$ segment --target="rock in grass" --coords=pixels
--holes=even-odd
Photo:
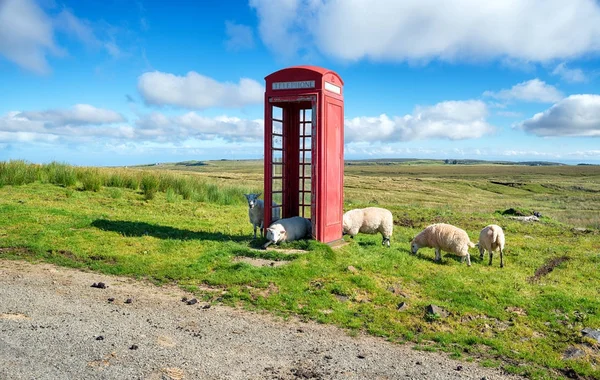
[[[127,304],[131,304],[133,302],[132,298],[127,298],[129,299],[126,299],[125,303]]]
[[[441,308],[441,307],[431,304],[426,307],[426,313],[429,315],[439,315],[439,316],[444,318],[448,316],[448,312]]]
[[[101,282],[97,282],[99,283],[94,283],[90,286],[94,288],[106,289],[108,287],[105,283]]]
[[[194,298],[186,302],[188,306],[189,305],[193,305],[197,303],[198,302],[196,298]]]
[[[400,311],[406,311],[404,310],[408,309],[408,304],[405,302],[400,302],[397,307],[397,310]]]
[[[135,345],[130,346],[129,349],[132,350],[137,350],[139,347],[138,346],[134,344]]]
[[[600,330],[597,330],[587,327],[580,331],[583,335],[583,337],[585,337],[596,340],[599,344],[600,342]]]
[[[565,351],[563,355],[563,359],[575,359],[580,357],[585,356],[585,352],[577,347],[571,346]]]
[[[98,336],[97,335],[96,340],[100,340],[98,341],[103,340],[104,340],[104,337],[102,336]]]

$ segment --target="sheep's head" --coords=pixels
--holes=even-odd
[[[244,194],[248,202],[248,205],[250,209],[254,208],[257,202],[258,198],[261,194],[262,193],[252,193],[248,194]]]
[[[277,243],[284,240],[286,237],[286,232],[283,230],[275,228],[266,228],[266,237],[268,241],[273,241],[271,242]]]
[[[418,244],[413,240],[410,243],[411,248],[411,252],[412,254],[416,254],[419,248],[420,248]]]
[[[342,234],[344,235],[348,234],[352,224],[349,216],[348,213],[344,213],[343,215],[342,226]]]

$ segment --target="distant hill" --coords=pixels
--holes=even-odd
[[[420,165],[512,165],[535,166],[565,166],[566,164],[554,162],[540,161],[523,161],[519,162],[507,161],[492,161],[468,159],[444,159],[446,160],[428,159],[405,158],[401,159],[375,159],[353,160],[346,160],[346,165],[390,165],[397,164]]]
[[[466,159],[428,159],[406,158],[379,158],[375,159],[367,159],[345,160],[345,165],[348,166],[358,165],[362,166],[373,165],[510,165],[533,166],[568,166],[567,164],[545,161],[506,161],[492,160],[488,161],[484,160]],[[197,167],[213,165],[219,162],[228,163],[243,163],[250,164],[254,163],[262,165],[262,159],[222,159],[218,160],[209,160],[201,161],[193,160],[170,163],[157,163],[133,166],[134,167],[153,167],[157,166],[178,167]],[[589,165],[591,164],[579,164],[577,165]]]

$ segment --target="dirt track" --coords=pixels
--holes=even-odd
[[[335,327],[295,321],[282,322],[272,317],[218,305],[207,308],[207,304],[186,305],[180,298],[190,295],[175,287],[159,287],[125,278],[96,274],[41,264],[34,265],[18,261],[0,260],[0,379],[304,379],[505,379],[518,377],[503,375],[500,369],[479,368],[476,364],[451,360],[442,354],[416,351],[407,345],[398,345],[368,336],[351,337]],[[91,288],[92,283],[101,281],[109,286],[105,289]],[[124,303],[129,297],[132,303]]]

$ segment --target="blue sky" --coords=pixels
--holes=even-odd
[[[252,0],[248,1],[52,0],[0,0],[0,160],[20,159],[41,163],[57,161],[78,165],[108,166],[191,160],[262,158],[264,76],[287,66],[310,64],[335,70],[345,80],[345,159],[376,158],[417,158],[507,160],[511,161],[538,160],[572,163],[600,163],[600,4],[599,0],[521,0],[485,3],[478,0],[377,0]]]

